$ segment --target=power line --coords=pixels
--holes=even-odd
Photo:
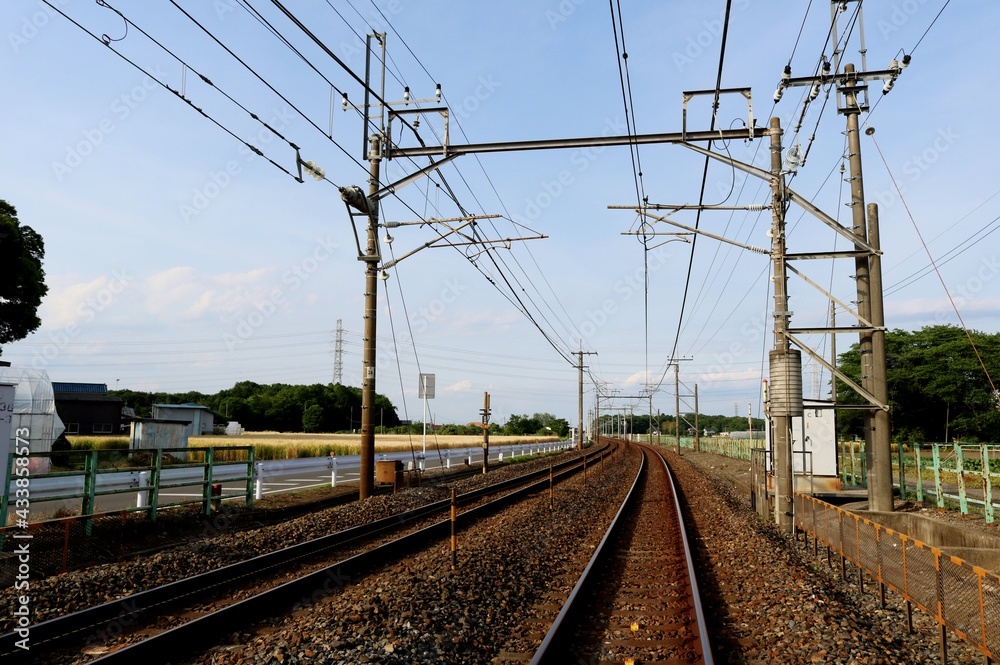
[[[244,145],[255,154],[265,159],[275,167],[296,181],[301,182],[301,179],[266,155],[258,148],[245,140],[188,99],[179,91],[174,89],[118,50],[111,45],[112,39],[106,42],[60,9],[48,0],[41,0],[44,4],[61,15],[82,31],[106,46],[114,53],[127,63],[166,90],[172,93],[219,128]],[[108,5],[107,7],[117,13],[130,24],[135,26],[119,12]],[[208,79],[202,77],[208,84],[212,85]],[[255,120],[261,121],[251,113]],[[289,145],[295,146],[289,142]]]
[[[732,0],[727,0],[722,29],[719,62],[713,104],[713,109],[709,132],[714,131],[717,119],[717,112],[724,66],[725,56],[732,5]],[[670,355],[670,359],[676,360],[679,342],[690,285],[695,253],[699,234],[695,233],[692,242],[676,332],[674,341]],[[699,197],[699,207],[696,217],[694,228],[699,229],[705,192],[707,182],[707,175],[710,158],[706,156],[704,164]],[[658,390],[662,384],[667,372],[666,367],[655,389]]]

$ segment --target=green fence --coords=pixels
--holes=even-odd
[[[208,516],[221,500],[229,498],[243,498],[247,507],[252,507],[254,498],[254,448],[250,446],[91,450],[58,452],[33,452],[26,456],[29,462],[33,459],[48,459],[54,471],[30,474],[31,485],[38,487],[46,479],[62,479],[82,478],[82,491],[58,490],[41,495],[37,492],[29,492],[30,501],[19,499],[10,507],[6,491],[0,500],[0,527],[7,524],[8,508],[13,507],[16,514],[25,503],[33,508],[39,503],[80,499],[80,516],[95,514],[96,497],[119,494],[139,495],[140,501],[128,511],[145,511],[153,521],[161,507],[160,496],[162,490],[173,488],[200,486],[200,498],[181,501],[171,501],[170,505],[202,504],[204,514]],[[235,462],[246,466],[246,474],[233,478],[227,478],[227,482],[245,481],[245,490],[228,494],[213,493],[215,466],[220,463],[231,464]],[[124,472],[135,474],[139,482],[98,489],[98,479],[102,476]],[[194,480],[187,479],[168,482],[164,474],[175,469],[201,469]],[[12,479],[16,479],[14,456],[12,452],[9,467]]]

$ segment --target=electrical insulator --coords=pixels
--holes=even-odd
[[[342,102],[342,108],[345,112],[346,111],[348,107],[348,96],[346,92],[343,93]]]

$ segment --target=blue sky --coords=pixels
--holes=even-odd
[[[53,380],[102,382],[132,389],[213,392],[239,381],[310,383],[332,380],[335,321],[344,321],[344,382],[360,386],[363,278],[346,209],[332,184],[367,186],[360,115],[343,111],[328,82],[360,103],[362,86],[266,1],[249,2],[320,72],[316,72],[234,0],[177,3],[278,91],[272,91],[172,4],[119,0],[114,7],[190,66],[190,70],[110,10],[83,0],[52,2],[191,102],[183,101],[37,0],[15,0],[0,7],[5,33],[0,64],[5,90],[0,193],[45,240],[48,292],[38,332],[3,349],[4,360],[46,369]],[[629,149],[622,147],[464,156],[385,200],[381,219],[403,222],[460,215],[445,183],[467,212],[503,215],[480,223],[485,237],[549,236],[473,257],[482,248],[428,248],[401,262],[380,285],[378,389],[418,420],[417,371],[437,374],[436,421],[475,421],[484,391],[491,392],[495,419],[538,410],[576,419],[576,371],[563,356],[583,345],[592,374],[626,396],[660,381],[673,348],[691,246],[673,241],[647,253],[649,288],[645,295],[642,244],[620,233],[636,228],[635,212],[607,208],[636,202],[636,181]],[[1000,7],[982,0],[948,6],[926,34],[945,0],[866,3],[863,18],[869,70],[913,51],[913,61],[883,100],[880,82],[871,85],[873,136],[862,141],[867,201],[880,203],[887,326],[907,329],[957,321],[906,210],[935,256],[948,258],[941,271],[970,328],[1000,330],[996,221],[1000,205],[992,161],[1000,140],[989,130],[998,102],[995,86]],[[286,2],[286,6],[359,76],[364,74],[363,34],[388,29],[387,100],[432,97],[439,82],[450,110],[452,143],[623,134],[627,126],[610,8],[592,0],[529,3],[387,2]],[[776,107],[771,96],[789,59],[795,76],[811,75],[819,61],[831,22],[829,3],[735,0],[721,85],[751,88],[757,124],[779,115],[786,139],[811,151],[790,186],[849,227],[846,184],[841,181],[845,124],[825,89],[802,116],[804,89],[789,89]],[[703,413],[758,413],[762,358],[771,344],[768,259],[702,238],[697,242],[678,347],[685,385],[698,384]],[[681,92],[715,87],[724,2],[624,2],[621,11],[635,124],[639,133],[676,132],[682,127]],[[704,159],[681,146],[640,147],[641,189],[652,203],[697,203]],[[714,162],[708,169],[705,202],[743,205],[767,203],[768,186]],[[767,248],[770,212],[716,211],[703,214],[701,228]],[[788,251],[833,250],[833,232],[794,206],[788,216]],[[790,279],[792,325],[825,325],[828,301],[804,282]],[[853,261],[815,262],[802,269],[846,302],[853,299]],[[295,152],[322,166],[330,182],[296,181],[240,143],[253,144],[284,169],[295,172]],[[434,238],[427,225],[392,229],[396,257]],[[739,127],[747,118],[746,100],[730,94],[721,100],[716,126]],[[761,140],[726,145],[732,157],[766,166],[768,147]],[[688,128],[707,131],[712,118],[709,99],[689,103]],[[396,158],[383,164],[383,185],[427,163]],[[805,367],[806,396],[825,395],[829,376]],[[672,372],[654,398],[654,409],[673,412]],[[855,23],[842,60],[860,65],[860,26]],[[439,143],[440,119],[421,116],[423,141]],[[412,147],[416,139],[394,124],[393,140]],[[280,138],[218,92],[222,90],[287,140]],[[857,4],[852,1],[837,22],[844,33]],[[237,136],[239,141],[192,107],[198,107]],[[678,213],[676,220],[693,225],[693,213]],[[593,385],[588,381],[587,410],[593,407]],[[824,339],[808,341],[828,354]]]

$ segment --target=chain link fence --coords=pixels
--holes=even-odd
[[[795,526],[838,554],[842,560],[842,570],[846,570],[846,562],[852,563],[875,580],[882,595],[886,587],[898,593],[908,604],[916,607],[934,619],[939,627],[942,646],[942,658],[946,658],[946,643],[948,629],[974,646],[989,660],[1000,652],[1000,576],[845,510],[803,494],[795,493]]]

